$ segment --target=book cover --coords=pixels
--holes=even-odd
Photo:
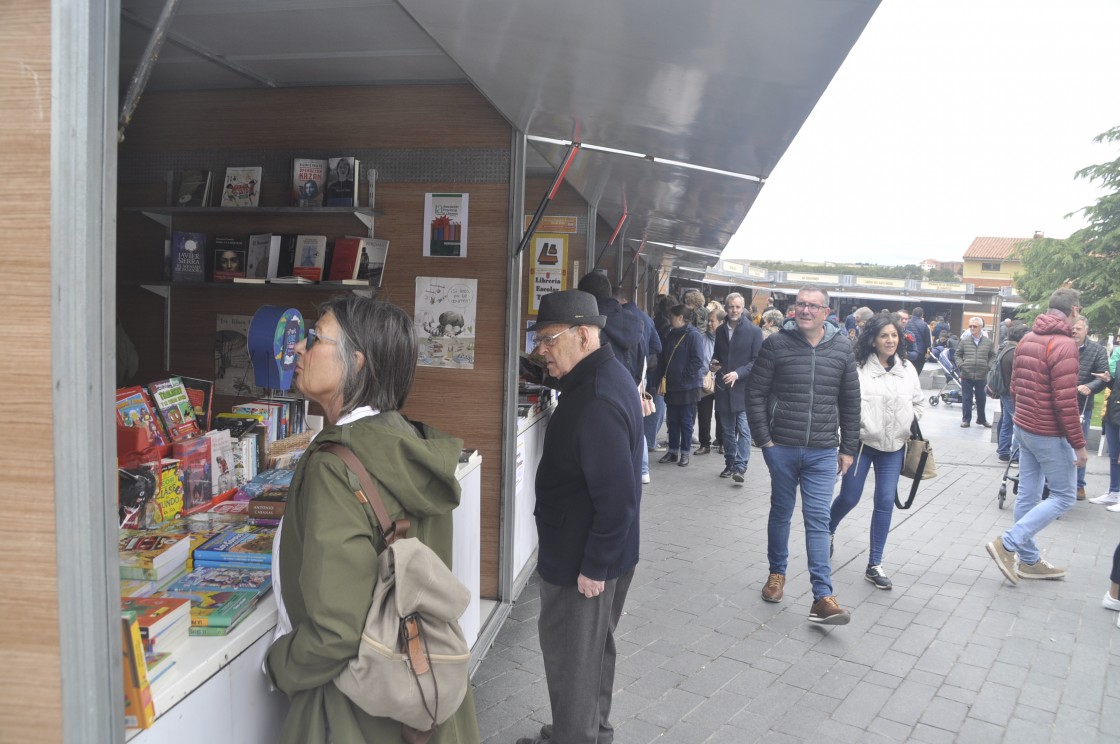
[[[182,381],[178,376],[153,382],[148,386],[157,410],[172,442],[176,442],[200,436],[201,431],[194,415],[194,410]]]
[[[150,653],[146,654],[146,669],[150,687],[154,686],[156,682],[175,666],[175,661],[171,652],[163,652],[154,654]]]
[[[269,491],[287,491],[294,476],[294,470],[286,469],[269,469],[259,473],[249,482],[239,487],[233,498],[234,501],[249,501]]]
[[[293,162],[291,188],[291,205],[298,207],[323,207],[324,192],[328,166],[328,161],[323,159],[303,158],[295,158]]]
[[[212,497],[211,440],[205,436],[173,443],[172,455],[180,461],[180,473],[183,489],[183,510],[189,511],[208,503]]]
[[[272,273],[271,263],[273,258],[270,248],[270,281],[278,278],[291,276],[295,265],[298,234],[281,234],[279,242],[279,247],[276,251],[276,271]],[[272,247],[276,246],[275,240]]]
[[[189,621],[190,601],[185,599],[159,596],[138,597],[121,597],[121,610],[135,612],[140,629],[142,640],[154,638],[181,621]]]
[[[212,261],[212,278],[214,282],[223,283],[232,282],[234,278],[246,277],[247,248],[245,239],[237,236],[217,236],[213,238],[211,251]]]
[[[214,506],[210,511],[205,513],[213,514],[244,517],[247,516],[247,502],[241,501],[229,501]],[[195,517],[200,515],[191,515]]]
[[[206,271],[206,262],[205,257],[207,237],[204,233],[177,231],[173,231],[171,242],[171,281],[179,283],[200,283],[205,281]]]
[[[356,278],[360,280],[366,280],[371,287],[381,287],[389,246],[389,241],[384,239],[367,238],[363,240],[363,250]]]
[[[214,391],[214,381],[178,375],[186,391],[191,406],[200,430],[204,432],[209,431],[211,423],[212,403]]]
[[[159,487],[155,497],[145,505],[144,513],[141,518],[141,528],[152,529],[177,518],[183,513],[183,489],[180,469],[178,460],[165,458],[160,463]]]
[[[252,319],[251,315],[236,315],[220,313],[216,317],[216,330],[214,344],[215,371],[214,376],[216,394],[238,397],[259,396],[264,394],[264,390],[254,385],[254,380],[248,348],[248,329]]]
[[[266,280],[269,275],[271,248],[274,236],[270,233],[254,234],[249,236],[246,257],[244,278],[248,278]]]
[[[323,271],[325,263],[327,240],[324,235],[298,235],[296,243],[296,263],[293,269],[293,275],[316,282],[320,281],[323,277]]]
[[[328,163],[328,171],[325,200],[326,206],[356,207],[358,203],[358,184],[359,162],[353,156],[329,158]]]
[[[233,446],[230,431],[215,429],[204,435],[211,440],[211,469],[212,495],[215,496],[237,487],[233,466]]]
[[[360,259],[363,254],[363,239],[355,236],[346,236],[335,239],[334,248],[327,278],[331,281],[353,279],[357,279]]]
[[[148,681],[139,626],[135,614],[130,612],[123,612],[121,616],[124,683],[125,728],[148,729],[156,719],[150,686]]]
[[[121,530],[118,541],[120,579],[158,580],[179,571],[187,559],[189,552],[189,540],[183,535],[158,534],[145,530]]]
[[[177,193],[174,206],[183,207],[204,207],[208,205],[212,179],[212,172],[208,170],[186,170],[180,172]]]
[[[118,424],[128,427],[138,427],[146,429],[151,444],[161,446],[169,443],[169,439],[147,390],[140,386],[134,386],[116,390],[116,405]]]
[[[238,531],[232,531],[217,534],[193,552],[193,556],[196,563],[204,560],[221,562],[226,560],[244,563],[258,564],[263,568],[270,567],[274,532],[260,533],[250,533]]]
[[[262,168],[258,166],[254,167],[227,167],[225,177],[220,207],[257,207],[259,203],[259,186],[261,178]]]
[[[255,592],[259,597],[271,588],[271,570],[252,570],[228,568],[202,568],[188,574],[168,587],[167,592],[170,596],[179,596],[200,591],[242,591]]]
[[[259,496],[252,499],[248,502],[248,508],[247,512],[251,518],[278,519],[284,515],[286,505],[287,491],[267,491]]]
[[[189,599],[191,635],[196,627],[224,627],[229,628],[255,607],[257,596],[254,592],[230,590],[200,590],[181,594],[184,599]]]

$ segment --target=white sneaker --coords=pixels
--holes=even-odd
[[[1120,503],[1105,507],[1109,512],[1120,512]]]
[[[1120,492],[1114,492],[1110,491],[1100,496],[1089,499],[1090,503],[1102,505],[1112,505],[1120,503]]]
[[[643,473],[641,476],[641,484],[648,484],[651,482],[650,473]]]
[[[1113,599],[1107,590],[1102,600],[1102,606],[1106,609],[1116,611],[1120,611],[1120,599]]]

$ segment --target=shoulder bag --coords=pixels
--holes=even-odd
[[[468,607],[471,592],[459,582],[435,552],[417,538],[406,538],[409,520],[391,521],[377,488],[365,467],[350,449],[336,442],[318,448],[339,457],[360,482],[361,490],[354,492],[375,532],[385,540],[386,548],[378,555],[378,576],[357,655],[334,680],[335,685],[356,705],[369,715],[401,721],[403,738],[411,744],[426,744],[439,725],[455,714],[464,700],[469,684],[468,666],[471,654],[457,620]]]
[[[923,437],[916,419],[911,425],[911,435],[904,447],[904,459],[901,471],[901,475],[914,480],[907,501],[903,504],[896,493],[895,502],[898,509],[909,509],[914,501],[920,481],[931,479],[937,476],[937,470],[933,455],[932,444]]]
[[[658,394],[664,396],[667,391],[667,376],[669,367],[677,349],[683,341],[686,335],[682,334],[682,336],[674,346],[666,363],[665,368],[662,373],[661,381],[659,385]]]

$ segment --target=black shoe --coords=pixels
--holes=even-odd
[[[709,454],[711,450],[710,446],[704,445],[695,450],[693,454],[696,455],[705,455]]]
[[[745,480],[745,471],[736,470],[732,475],[733,481],[738,484],[742,484]]]
[[[992,428],[992,426],[989,422],[983,421],[977,423],[979,425],[986,428]]]
[[[719,475],[720,478],[730,478],[734,473],[734,469],[731,467],[726,467]]]
[[[890,579],[888,578],[880,565],[868,567],[865,573],[865,579],[874,585],[879,589],[886,590],[890,590],[893,585]]]
[[[658,462],[663,464],[668,463],[676,462],[678,459],[678,454],[675,452],[669,452],[660,458]]]
[[[683,467],[688,466],[690,459],[690,455],[686,452],[680,455],[678,463],[677,462],[678,466]]]
[[[970,427],[970,423],[966,421],[964,421],[960,424],[961,428],[968,428]]]
[[[718,454],[722,455],[725,454],[724,446],[722,444],[717,447]]]
[[[1010,460],[1010,455],[1006,455],[1000,454],[998,457],[999,461],[1004,462],[1009,462]]]

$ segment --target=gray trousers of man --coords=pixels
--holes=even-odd
[[[616,659],[614,635],[633,576],[633,570],[618,578],[606,581],[604,591],[596,597],[588,598],[579,593],[576,585],[562,586],[540,581],[541,605],[538,628],[553,718],[550,742],[557,744],[612,744],[614,731],[609,721]]]

